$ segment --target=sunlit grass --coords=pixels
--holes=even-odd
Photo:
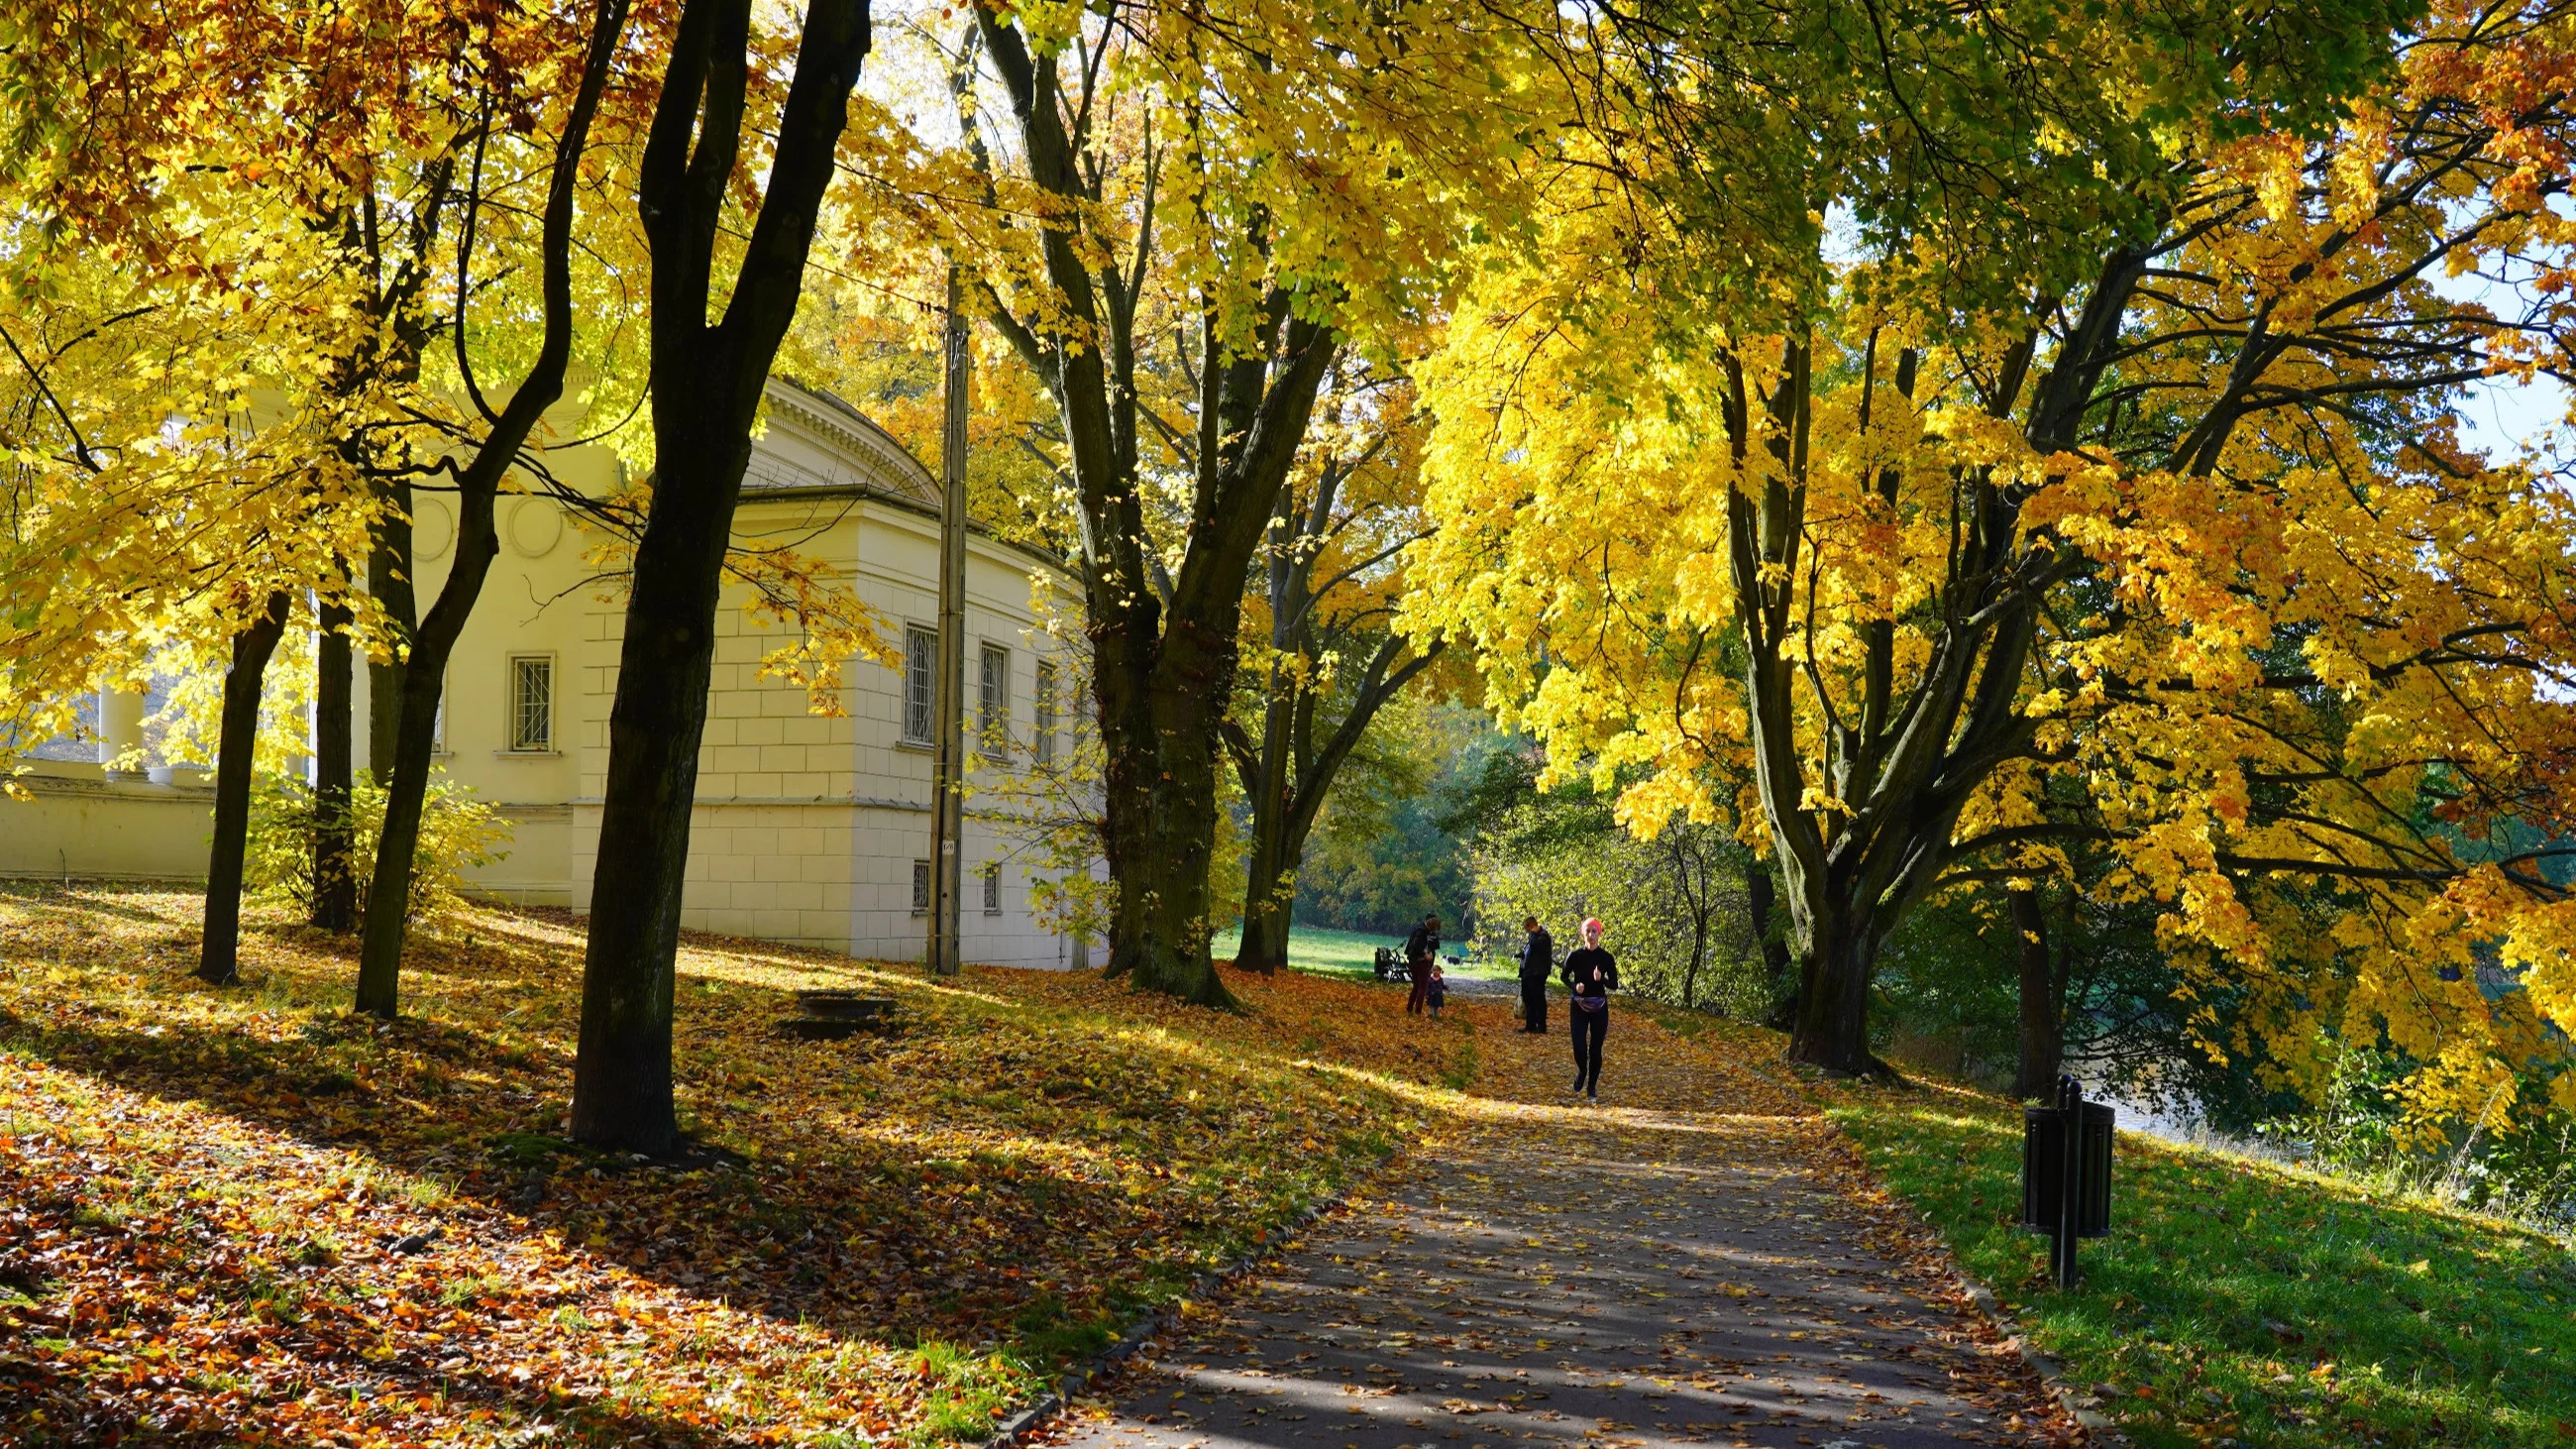
[[[2111,1237],[2082,1244],[2083,1285],[2066,1295],[2047,1283],[2045,1238],[2018,1230],[2021,1131],[2018,1105],[1948,1087],[1833,1088],[1833,1113],[1889,1187],[1943,1233],[1966,1270],[1992,1288],[2045,1351],[2145,1449],[2236,1441],[2263,1446],[2554,1446],[2576,1441],[2576,1266],[2564,1244],[2495,1222],[2287,1167],[2123,1134],[2118,1142]]]

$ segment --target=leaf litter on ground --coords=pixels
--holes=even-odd
[[[347,1015],[353,943],[253,911],[242,986],[218,991],[191,980],[198,898],[183,893],[0,885],[0,1441],[413,1445],[487,1442],[870,1445],[967,1440],[1137,1317],[1359,1178],[1423,1125],[1427,1085],[1473,1073],[1468,1026],[1405,1018],[1385,990],[1311,977],[1227,975],[1244,1013],[1196,1009],[1081,973],[979,969],[937,985],[906,969],[763,943],[691,936],[681,950],[675,1064],[692,1154],[666,1164],[585,1152],[564,1139],[579,1002],[581,928],[567,912],[481,910],[423,939],[406,962],[407,1016],[389,1025]],[[808,1043],[776,1031],[798,989],[857,989],[898,1000],[897,1034]]]

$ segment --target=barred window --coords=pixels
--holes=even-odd
[[[905,659],[902,727],[902,740],[907,743],[927,745],[934,743],[934,695],[938,637],[935,629],[907,625]]]
[[[925,913],[930,909],[932,890],[932,862],[925,859],[916,859],[912,865],[912,910],[916,913]]]
[[[1009,651],[1001,646],[984,645],[980,655],[978,732],[988,750],[998,753],[1008,751],[1008,695]]]
[[[1035,762],[1042,767],[1054,765],[1056,755],[1058,671],[1054,663],[1042,660],[1037,666],[1035,685],[1033,751]]]
[[[982,908],[986,915],[998,915],[1002,912],[1000,886],[1000,868],[998,864],[989,864],[982,868]]]
[[[509,661],[510,734],[508,747],[511,752],[540,753],[552,750],[552,658],[544,656],[514,656]]]

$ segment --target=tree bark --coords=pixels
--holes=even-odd
[[[324,605],[320,611],[321,634],[317,644],[313,872],[310,923],[333,933],[349,931],[355,920],[355,879],[351,857],[353,833],[350,814],[353,779],[353,696],[351,612],[346,605]]]
[[[2052,1097],[2062,1063],[2063,1045],[2053,964],[2040,903],[2034,889],[2008,890],[2009,916],[2015,939],[2019,997],[2018,1063],[2014,1093],[2023,1098]]]
[[[1806,946],[1801,964],[1801,986],[1788,1059],[1853,1076],[1868,1075],[1878,1067],[1867,1040],[1867,998],[1879,943],[1861,912],[1849,911],[1814,917],[1802,923]]]
[[[711,270],[744,132],[751,0],[692,0],[683,8],[641,167],[638,203],[652,258],[652,401],[657,447],[651,502],[634,563],[614,702],[585,969],[572,1115],[572,1134],[587,1145],[661,1153],[678,1144],[671,1057],[675,964],[698,751],[705,721],[723,562],[750,448],[750,433],[777,348],[796,311],[808,249],[872,30],[866,0],[814,0],[807,10],[794,74],[774,139],[770,175],[719,324],[704,321],[717,291]]]
[[[1771,988],[1773,1007],[1764,1024],[1776,1029],[1788,1030],[1796,1020],[1800,985],[1789,946],[1775,927],[1776,887],[1769,865],[1748,853],[1744,869],[1749,919],[1764,963],[1766,979]]]
[[[514,391],[471,458],[455,475],[458,515],[451,567],[434,602],[413,633],[401,682],[391,772],[378,771],[388,793],[367,899],[355,1004],[356,1010],[390,1020],[397,1014],[400,967],[409,925],[409,899],[445,669],[499,548],[494,523],[498,489],[546,410],[561,397],[574,330],[570,265],[581,158],[625,23],[629,0],[601,0],[576,91],[555,147],[540,233],[543,330],[537,354]]]
[[[402,696],[408,671],[406,654],[419,620],[413,572],[413,491],[407,479],[379,479],[378,486],[394,510],[379,521],[368,559],[368,590],[392,624],[399,649],[384,659],[369,659],[368,757],[370,774],[381,787],[390,780],[397,755]]]
[[[203,911],[200,964],[194,974],[213,985],[232,985],[238,980],[239,919],[247,839],[247,825],[264,671],[283,633],[291,597],[283,590],[271,593],[264,607],[233,640],[220,717],[212,841]]]
[[[1068,110],[1089,114],[1088,95],[1067,97],[1054,53],[1034,53],[1010,11],[979,5],[975,17],[987,56],[1006,89],[1031,183],[1066,205],[1037,229],[1051,300],[1023,321],[989,288],[985,295],[994,324],[1047,384],[1057,406],[1083,521],[1081,565],[1104,767],[1104,852],[1115,883],[1107,974],[1209,1006],[1231,1004],[1207,948],[1220,729],[1235,682],[1244,587],[1337,346],[1332,331],[1282,286],[1268,288],[1238,353],[1221,336],[1218,299],[1202,296],[1197,434],[1187,445],[1195,475],[1186,547],[1176,569],[1165,570],[1149,532],[1140,479],[1135,322],[1152,255],[1150,223],[1131,239],[1109,241],[1105,262],[1086,219],[1103,201]],[[1266,255],[1269,242],[1256,223],[1240,239],[1251,254]],[[1149,168],[1146,193],[1134,202],[1150,218],[1156,200]]]

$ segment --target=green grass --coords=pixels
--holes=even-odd
[[[1995,1291],[2039,1348],[2063,1361],[2071,1388],[2092,1393],[2143,1449],[2238,1443],[2284,1449],[2335,1446],[2563,1446],[2576,1441],[2576,1262],[2561,1243],[2490,1220],[2297,1170],[2122,1134],[2116,1153],[2112,1236],[2082,1244],[2083,1284],[2061,1295],[2046,1282],[2046,1238],[2018,1230],[2020,1121],[2016,1104],[1942,1085],[1828,1088],[1828,1107],[1890,1189],[1911,1203],[1947,1240],[1965,1270]]]
[[[1336,930],[1299,924],[1292,928],[1289,939],[1289,966],[1293,970],[1360,980],[1374,980],[1373,953],[1377,947],[1401,948],[1403,936]],[[1443,946],[1444,968],[1449,976],[1505,978],[1515,974],[1515,963],[1507,959],[1460,963],[1446,963],[1445,957],[1460,946],[1453,941]],[[1231,961],[1240,943],[1239,931],[1226,931],[1212,939],[1211,952],[1219,961]]]

